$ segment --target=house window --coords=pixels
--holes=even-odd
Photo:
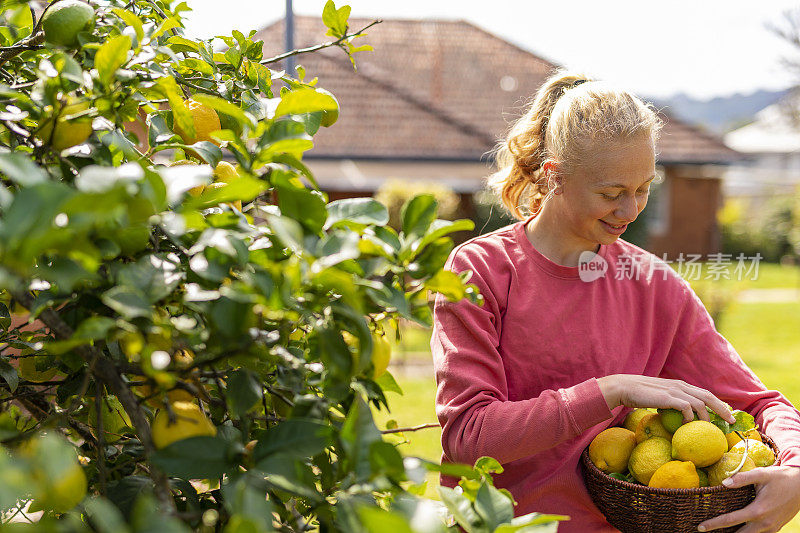
[[[648,204],[644,212],[648,233],[652,236],[660,237],[668,233],[669,225],[670,187],[666,180],[665,168],[657,164],[656,169],[657,178],[651,184],[648,200]]]

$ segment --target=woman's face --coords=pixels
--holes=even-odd
[[[656,177],[654,148],[649,135],[633,139],[599,144],[583,155],[582,163],[561,179],[562,192],[552,198],[557,215],[564,223],[563,227],[573,241],[591,245],[602,244],[611,244],[627,230],[627,225],[635,220],[646,205],[651,182]]]

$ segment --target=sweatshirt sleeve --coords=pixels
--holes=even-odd
[[[681,280],[680,297],[683,301],[683,307],[680,313],[673,345],[660,377],[679,379],[708,390],[733,407],[753,415],[761,431],[771,437],[780,450],[779,459],[782,465],[800,466],[800,413],[780,392],[768,389],[744,362],[732,346],[716,329],[712,319],[700,300],[687,283]]]
[[[504,464],[533,455],[579,435],[596,424],[612,417],[596,380],[592,378],[567,388],[543,391],[538,397],[515,401],[510,400],[499,343],[503,314],[509,283],[508,277],[498,265],[491,265],[493,255],[457,248],[445,267],[455,272],[473,271],[469,283],[477,285],[485,302],[481,307],[465,299],[457,302],[450,302],[438,294],[434,306],[434,324],[431,341],[437,387],[436,412],[442,429],[442,444],[445,457],[453,462],[472,464],[481,456],[490,456]]]

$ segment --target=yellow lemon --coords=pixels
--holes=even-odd
[[[632,431],[619,427],[613,427],[605,430],[598,434],[591,442],[588,450],[589,456],[592,461],[598,468],[607,473],[623,473],[627,468],[631,453],[637,444],[635,435]]]
[[[672,458],[682,461],[690,461],[699,467],[707,467],[717,462],[727,450],[727,440],[724,433],[712,423],[700,420],[696,420],[680,426],[672,438]]]
[[[373,333],[373,346],[372,361],[374,366],[373,379],[377,379],[386,372],[391,359],[391,346],[388,340],[384,334]]]
[[[221,129],[219,117],[215,110],[192,99],[185,101],[185,104],[191,115],[194,123],[195,133],[196,134],[192,135],[184,131],[178,124],[176,120],[174,124],[174,130],[183,140],[185,144],[192,144],[202,141],[208,141],[217,144],[219,143],[210,137],[211,132]]]
[[[741,438],[735,432],[731,432],[725,435],[728,442],[728,446],[729,450],[739,442],[741,442]],[[757,429],[754,428],[742,433],[745,437],[747,439],[762,441],[761,436]]]
[[[635,431],[637,444],[653,437],[660,437],[669,440],[672,438],[672,434],[663,426],[660,415],[656,413],[649,413],[640,419]]]
[[[38,383],[49,381],[57,374],[58,370],[55,366],[42,369],[42,365],[47,365],[47,356],[36,356],[30,355],[19,358],[18,374],[24,379],[31,382]]]
[[[762,467],[771,466],[775,461],[775,456],[770,447],[760,441],[752,439],[747,439],[747,454],[753,461],[757,467]],[[729,451],[741,454],[745,454],[745,441],[740,441],[731,448]]]
[[[723,480],[731,476],[733,472],[741,462],[743,455],[731,452],[726,452],[718,461],[706,469],[708,476],[708,480],[709,486],[716,486],[721,485]],[[744,465],[740,471],[741,472],[752,470],[757,467],[751,458],[746,457]]]
[[[205,415],[197,404],[183,401],[178,401],[170,404],[175,417],[174,423],[170,423],[168,414],[166,410],[161,410],[157,413],[152,425],[152,436],[155,447],[161,449],[177,441],[196,436],[215,436],[217,431],[210,419]]]
[[[240,177],[235,167],[231,164],[225,161],[221,161],[214,169],[214,176],[215,180],[225,183],[230,183],[240,178]]]
[[[92,133],[92,120],[88,115],[71,120],[67,120],[67,118],[89,109],[90,101],[81,101],[70,95],[65,106],[57,105],[57,112],[44,121],[37,135],[44,142],[50,145],[53,149],[60,151],[85,142]]]
[[[635,432],[639,422],[643,417],[647,415],[652,413],[652,411],[648,409],[644,408],[637,408],[629,413],[626,417],[624,422],[623,427],[633,432]]]
[[[658,468],[672,460],[670,441],[661,437],[653,437],[636,445],[631,454],[628,464],[628,469],[635,479],[641,483],[648,484],[652,476]]]
[[[649,481],[648,486],[656,488],[674,488],[678,489],[687,488],[697,488],[700,484],[700,480],[695,466],[692,462],[686,461],[670,461],[659,467],[654,473]]]

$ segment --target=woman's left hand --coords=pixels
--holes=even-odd
[[[756,488],[756,496],[753,502],[742,509],[707,520],[698,526],[698,531],[711,531],[717,529],[747,523],[738,533],[753,533],[776,532],[793,518],[800,509],[800,467],[786,466],[770,466],[739,473],[724,481],[725,487],[734,488],[754,484]]]

